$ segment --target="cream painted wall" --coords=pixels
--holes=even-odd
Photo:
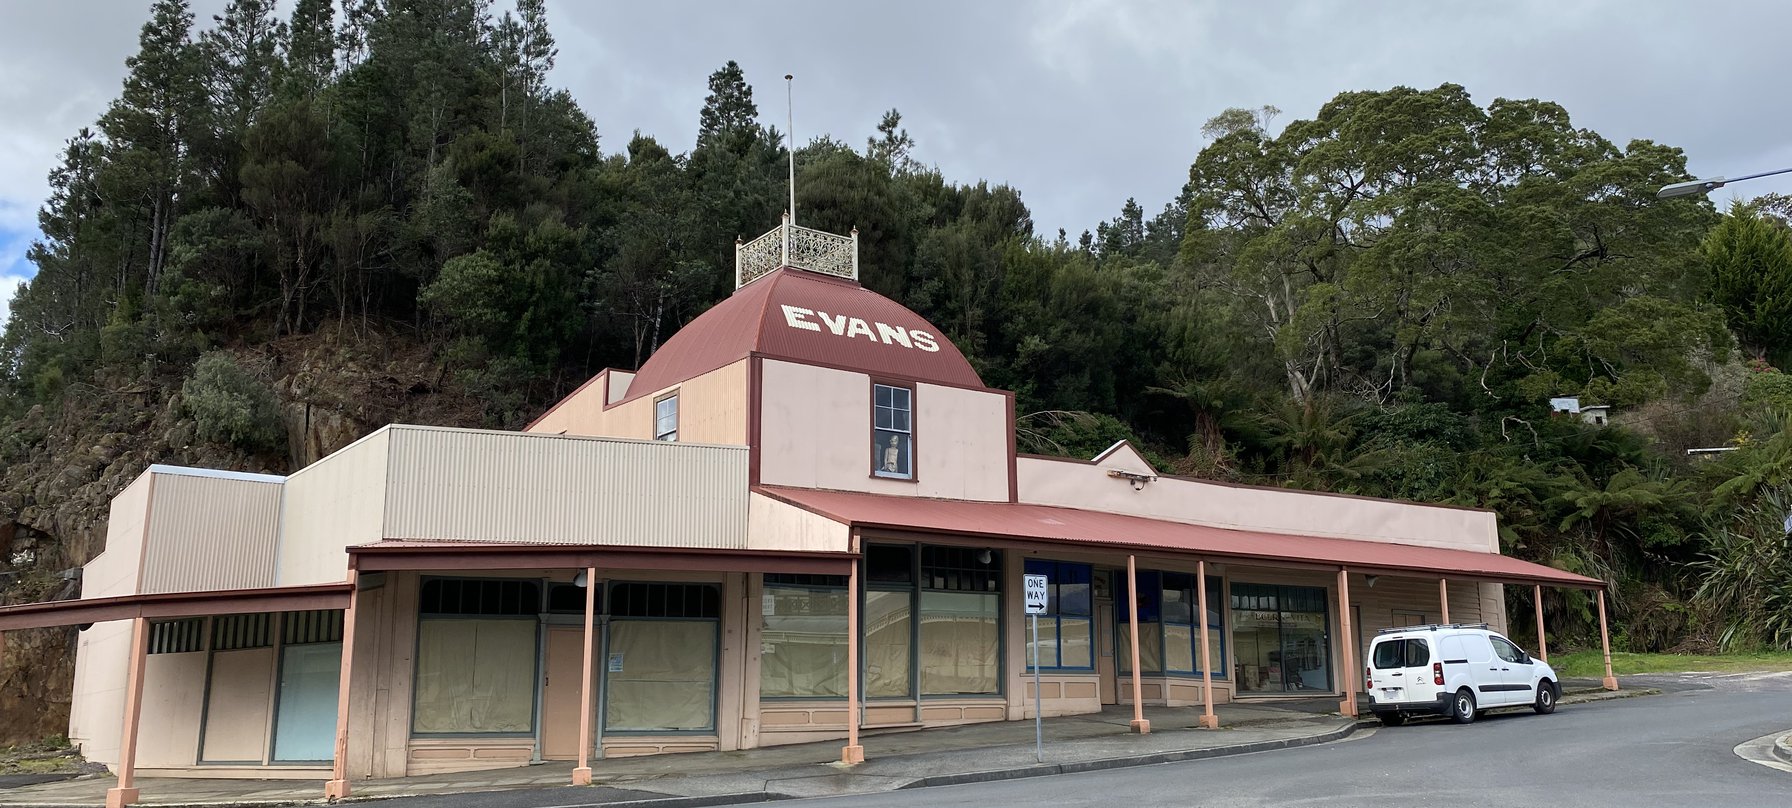
[[[748,378],[749,360],[744,359],[675,385],[654,391],[606,410],[604,375],[608,375],[611,402],[622,398],[633,375],[606,371],[596,381],[579,390],[528,428],[527,432],[584,436],[652,439],[654,427],[654,401],[675,390],[679,397],[679,441],[684,442],[735,445],[747,444]]]
[[[110,506],[105,548],[83,567],[82,596],[86,598],[108,597],[138,593],[142,566],[144,539],[149,518],[149,504],[156,474],[146,470],[114,498]]]
[[[219,651],[213,657],[210,702],[201,752],[203,760],[215,762],[251,762],[258,766],[267,752],[269,712],[271,708],[276,655],[274,647]]]
[[[760,494],[750,494],[748,513],[747,548],[757,550],[782,550],[832,552],[847,552],[849,548],[850,530],[846,525]]]
[[[144,730],[139,736],[137,765],[144,768],[187,767],[195,763],[198,748],[201,710],[204,699],[207,653],[149,654],[146,658],[141,719]]]
[[[1019,501],[1143,516],[1227,528],[1394,543],[1485,552],[1499,552],[1496,516],[1489,512],[1362,498],[1321,495],[1287,490],[1240,487],[1162,477],[1137,491],[1126,480],[1107,477],[1108,466],[1021,456],[1017,462]]]
[[[109,764],[117,763],[132,629],[132,621],[113,621],[95,624],[78,634],[76,670],[72,698],[69,737],[88,760]]]
[[[285,497],[280,516],[281,529],[277,555],[276,585],[285,586],[346,581],[348,545],[374,542],[382,538],[391,426],[374,432],[286,478]]]
[[[760,483],[897,495],[993,501],[1008,500],[1008,397],[999,393],[924,384],[915,385],[915,482],[878,478],[871,475],[871,379],[866,374],[764,359],[759,433]]]

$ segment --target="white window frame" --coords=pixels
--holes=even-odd
[[[657,441],[676,442],[678,438],[679,394],[675,392],[654,401],[654,420],[653,439]],[[670,403],[670,414],[666,413],[663,408]],[[666,422],[669,414],[670,427],[668,430]]]
[[[884,432],[906,436],[908,468],[903,472],[891,472],[883,470],[878,460],[878,452],[874,451],[872,459],[872,476],[887,479],[910,481],[916,480],[915,391],[913,387],[873,382],[872,397],[873,407],[871,429],[874,450],[881,447],[884,443],[879,439]],[[900,411],[907,415],[907,428],[879,427],[878,415],[880,410],[887,410],[893,413]],[[883,390],[891,391],[891,405],[885,406],[877,403],[877,396]],[[898,410],[893,403],[895,395],[899,390],[905,398],[906,406]]]

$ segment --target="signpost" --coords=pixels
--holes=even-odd
[[[1034,683],[1035,721],[1036,727],[1036,761],[1043,763],[1043,755],[1042,706],[1041,701],[1038,629],[1038,616],[1046,611],[1048,603],[1049,582],[1046,575],[1027,574],[1023,576],[1025,612],[1031,619],[1033,658],[1032,662]]]

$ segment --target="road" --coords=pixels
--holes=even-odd
[[[1743,760],[1731,751],[1739,743],[1792,727],[1792,674],[1711,677],[1701,687],[1649,697],[1565,706],[1549,717],[1526,712],[1489,715],[1468,726],[1431,722],[1386,729],[1335,744],[1227,758],[1072,775],[773,804],[807,808],[1050,806],[1369,806],[1387,808],[1406,806],[1528,808],[1532,806],[1721,806],[1727,808],[1792,806],[1792,774]]]

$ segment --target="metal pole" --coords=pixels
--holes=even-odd
[[[796,207],[794,181],[794,155],[795,151],[794,136],[793,97],[793,75],[788,73],[785,77],[787,84],[787,118],[789,149],[789,165],[788,172],[790,224],[796,224]]]
[[[1042,697],[1040,686],[1039,648],[1038,631],[1038,614],[1030,614],[1032,638],[1036,741],[1036,761],[1043,763]]]

